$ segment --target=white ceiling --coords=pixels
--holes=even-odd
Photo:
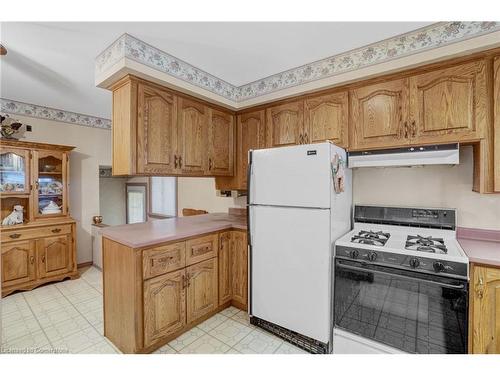
[[[0,41],[8,48],[8,54],[0,59],[1,82],[0,97],[107,118],[111,117],[111,94],[107,91],[94,86],[94,58],[122,34],[126,32],[217,77],[237,86],[257,80],[279,72],[429,25],[424,22],[339,22],[317,23],[292,22],[250,23],[166,23],[78,22],[74,23],[2,23],[0,27]]]

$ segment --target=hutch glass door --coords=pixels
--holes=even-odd
[[[65,154],[61,152],[42,151],[38,151],[35,160],[35,184],[36,188],[35,195],[35,215],[38,217],[48,217],[66,215],[67,208],[66,199],[66,175],[67,171]]]
[[[0,154],[0,192],[2,195],[13,194],[29,194],[30,187],[29,186],[29,173],[28,169],[29,151],[27,150],[4,148],[2,147]]]

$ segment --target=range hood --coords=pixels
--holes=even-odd
[[[348,154],[348,168],[369,167],[388,167],[405,166],[434,165],[443,164],[448,165],[459,164],[459,144],[448,144],[444,145],[420,146],[392,149],[350,152]]]

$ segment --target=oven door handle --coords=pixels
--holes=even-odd
[[[390,276],[401,278],[413,281],[415,280],[431,284],[454,289],[461,290],[465,288],[464,284],[456,285],[443,283],[425,279],[415,278],[403,275],[395,274],[390,273],[372,269],[341,264],[337,263],[337,267],[355,271],[361,271]]]

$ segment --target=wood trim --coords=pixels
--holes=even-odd
[[[75,146],[69,146],[53,144],[42,143],[25,141],[21,140],[16,140],[0,139],[0,146],[5,146],[17,148],[24,148],[55,151],[67,152],[75,149]]]
[[[85,267],[89,267],[93,265],[93,261],[88,261],[86,262],[78,263],[77,265],[77,269],[83,268]]]

